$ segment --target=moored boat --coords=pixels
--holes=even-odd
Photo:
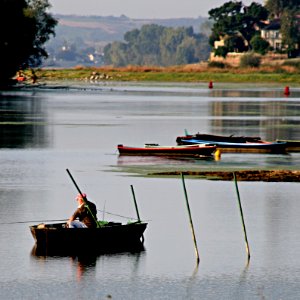
[[[290,140],[278,139],[275,141],[282,143],[286,143],[286,148],[288,152],[300,152],[300,140]]]
[[[96,254],[126,251],[134,251],[143,248],[143,234],[147,226],[147,223],[141,222],[137,222],[124,224],[113,222],[107,222],[96,228],[67,228],[66,223],[48,224],[41,224],[30,226],[31,233],[36,242],[36,248],[38,248],[40,252],[56,252],[69,254],[88,253],[92,253]]]
[[[214,145],[207,145],[203,144],[199,145],[189,145],[161,146],[157,144],[147,144],[143,147],[139,147],[125,146],[120,143],[117,147],[120,155],[147,155],[152,156],[150,155],[165,156],[181,156],[204,157],[212,157],[217,147]]]
[[[261,140],[260,137],[248,137],[226,136],[222,136],[206,134],[197,134],[191,135],[181,136],[177,137],[176,141],[178,145],[184,145],[207,144],[216,145],[220,149],[222,153],[227,152],[242,153],[262,153],[283,154],[287,153],[286,146],[287,146],[285,142],[270,142]]]

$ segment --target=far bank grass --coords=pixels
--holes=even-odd
[[[114,68],[110,67],[96,68],[77,67],[69,69],[43,69],[37,70],[37,75],[40,81],[90,80],[91,76],[96,73],[98,81],[123,81],[173,82],[207,82],[212,81],[216,82],[247,83],[278,83],[300,85],[300,73],[297,68],[285,67],[280,67],[272,68],[268,67],[241,69],[237,68],[228,68],[224,69],[184,66],[182,67],[134,67]]]

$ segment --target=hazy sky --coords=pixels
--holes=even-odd
[[[123,14],[130,18],[170,18],[191,17],[195,18],[199,16],[207,17],[210,9],[221,6],[223,3],[230,1],[212,0],[48,0],[52,6],[51,12],[61,14],[93,15],[106,16],[119,16]],[[253,0],[243,0],[243,4],[249,4],[253,2]],[[254,2],[262,4],[265,0],[258,0]]]

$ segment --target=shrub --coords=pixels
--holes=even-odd
[[[225,63],[217,61],[212,61],[208,63],[208,66],[212,68],[218,68],[222,69],[225,68],[226,64],[225,66]]]
[[[224,46],[222,46],[218,47],[218,48],[214,50],[214,54],[215,56],[219,56],[225,58],[226,58],[227,54],[229,51],[229,49],[228,48]]]
[[[259,56],[252,53],[250,53],[242,56],[240,60],[240,67],[251,67],[255,68],[259,67],[261,62],[261,58]]]
[[[265,55],[267,52],[270,46],[270,44],[264,39],[257,35],[256,35],[251,39],[250,43],[252,47],[253,50],[258,53],[262,55]]]

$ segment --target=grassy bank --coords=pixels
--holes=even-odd
[[[276,83],[300,85],[300,70],[296,67],[286,66],[251,68],[242,69],[238,68],[222,68],[224,69],[204,67],[200,65],[186,65],[188,66],[176,67],[133,67],[115,68],[111,67],[93,68],[77,67],[70,69],[39,69],[36,73],[40,81],[85,80],[90,80],[91,76],[95,75],[98,81],[141,81],[164,82],[206,82],[210,81],[219,82],[246,83],[252,82],[255,83]]]

